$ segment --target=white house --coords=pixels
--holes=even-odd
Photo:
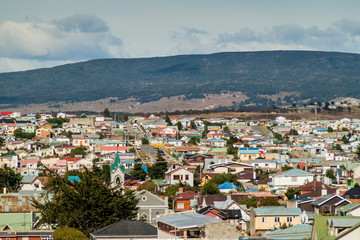
[[[194,184],[193,173],[183,168],[177,168],[177,169],[169,171],[165,173],[165,179],[168,183],[172,184],[176,184],[180,182],[189,184],[190,186],[194,186]]]
[[[278,188],[291,187],[297,187],[313,181],[314,179],[314,174],[306,171],[303,171],[299,169],[292,169],[274,176],[271,181],[269,185],[276,189]]]

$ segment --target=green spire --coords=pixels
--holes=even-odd
[[[116,156],[114,162],[111,166],[111,172],[115,171],[120,165],[120,158],[118,153],[116,153]]]

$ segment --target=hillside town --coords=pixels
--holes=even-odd
[[[49,172],[74,185],[86,180],[81,178],[79,172],[105,172],[107,188],[118,188],[121,193],[130,192],[137,200],[135,218],[110,223],[102,228],[92,230],[88,237],[92,239],[192,239],[240,239],[244,238],[263,239],[359,239],[360,232],[360,119],[312,120],[297,118],[291,119],[279,115],[272,119],[247,120],[236,118],[201,118],[175,115],[125,116],[121,118],[105,109],[103,114],[93,115],[60,113],[22,114],[18,112],[0,112],[0,239],[53,239],[54,226],[42,219],[43,212],[33,203],[51,201],[57,194],[48,194]],[[88,204],[85,198],[81,204]]]

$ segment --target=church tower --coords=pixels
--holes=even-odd
[[[125,176],[125,168],[120,162],[120,158],[118,153],[116,153],[116,156],[114,162],[111,166],[110,168],[111,180],[111,187],[115,187],[121,185],[119,186],[123,187]]]

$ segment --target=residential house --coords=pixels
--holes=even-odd
[[[279,188],[290,187],[296,187],[301,186],[314,180],[314,174],[309,172],[297,169],[292,169],[278,174],[273,177],[270,186],[275,189]]]
[[[90,141],[88,137],[84,136],[79,136],[72,139],[72,145],[75,147],[81,147],[88,148],[90,145]]]
[[[334,215],[336,211],[336,208],[340,208],[352,202],[346,199],[341,196],[334,194],[327,194],[313,201],[311,204],[313,207],[316,216],[322,214],[320,215],[330,214]]]
[[[261,157],[261,156],[260,152],[258,148],[240,148],[238,152],[240,161],[250,161]]]
[[[280,228],[283,224],[290,225],[296,225],[300,223],[300,216],[303,212],[298,208],[286,208],[283,206],[270,206],[272,207],[266,206],[268,207],[254,208],[250,208],[250,225],[249,232],[251,236],[264,236],[267,231],[273,230],[276,228]]]
[[[194,185],[193,173],[183,168],[176,168],[178,169],[171,170],[165,173],[165,180],[170,184],[176,184],[180,182],[188,184],[191,186],[195,186]]]
[[[184,191],[186,192],[182,192],[178,195],[173,198],[173,209],[176,211],[184,211],[191,210],[195,208],[197,203],[197,198],[201,196],[201,195],[192,191]],[[178,189],[181,191],[182,191],[182,189]]]
[[[141,220],[144,221],[148,223],[153,223],[155,218],[160,216],[158,215],[163,214],[168,214],[168,197],[162,198],[148,191],[144,190],[141,191],[136,193],[135,196],[139,201],[137,205],[139,209],[137,217],[137,220]]]
[[[346,192],[343,195],[344,198],[352,202],[356,203],[360,203],[360,188],[358,185],[350,189]]]
[[[229,239],[238,239],[239,234],[236,230],[230,223],[211,217],[197,213],[193,212],[185,212],[183,213],[169,214],[156,218],[158,225],[158,239],[172,239],[176,238],[189,239],[193,238],[216,239],[222,238]]]
[[[253,166],[249,164],[236,162],[229,161],[229,162],[213,164],[210,165],[209,168],[212,171],[210,172],[219,173],[226,173],[230,172],[235,174],[241,172],[245,170],[249,171],[253,171]]]
[[[301,191],[301,193],[300,197],[318,198],[324,195],[331,194],[335,194],[337,190],[336,189],[336,188],[331,187],[326,184],[317,181],[313,181],[296,188],[297,189]]]

